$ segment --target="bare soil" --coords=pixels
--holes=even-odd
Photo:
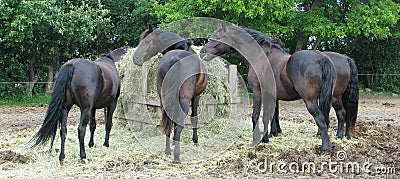
[[[203,164],[192,164],[191,167],[198,168],[203,168],[200,175],[191,175],[185,176],[190,178],[215,177],[243,177],[254,178],[274,176],[280,176],[297,177],[301,176],[322,177],[343,177],[347,178],[350,175],[361,178],[368,177],[390,177],[397,178],[400,174],[400,97],[387,96],[381,95],[360,96],[358,118],[356,127],[352,134],[354,138],[357,142],[351,142],[347,145],[341,145],[341,140],[333,140],[333,151],[331,156],[323,156],[319,155],[320,145],[316,144],[313,150],[286,150],[278,151],[278,155],[271,155],[266,145],[260,145],[250,149],[243,144],[233,145],[228,152],[236,152],[241,154],[234,155],[239,157],[229,157],[210,162]],[[28,162],[34,163],[36,161],[30,157],[32,156],[20,154],[12,149],[10,142],[4,142],[14,140],[9,137],[19,138],[26,137],[27,133],[31,134],[33,130],[36,131],[43,121],[48,106],[34,106],[30,107],[4,107],[0,108],[0,141],[3,141],[2,146],[0,146],[0,165],[1,167],[0,173],[8,169],[2,164],[13,163],[18,163],[24,165]],[[324,161],[338,159],[340,151],[345,151],[346,159],[341,161],[346,165],[350,162],[357,162],[361,164],[368,162],[374,166],[370,171],[348,172],[319,173],[318,171],[313,173],[291,172],[286,171],[280,172],[276,172],[278,165],[271,165],[271,162],[280,163],[278,161],[303,163],[308,162],[320,163]],[[130,167],[134,171],[142,169],[144,170],[149,167],[153,169],[160,168],[161,172],[167,172],[166,167],[152,156],[140,161],[136,160],[137,157],[130,159],[126,159],[118,158],[106,161],[105,167],[107,171],[117,169],[121,166]],[[280,119],[283,121],[300,122],[305,121],[313,121],[312,117],[308,113],[302,101],[296,101],[292,102],[280,102]],[[72,125],[77,123],[80,113],[77,108],[73,108],[69,115],[68,125]],[[333,109],[331,112],[331,130],[336,131],[337,122]],[[260,172],[260,168],[266,163],[273,167],[274,173],[266,171]],[[102,110],[98,110],[97,119],[102,121]],[[171,167],[182,168],[184,167],[173,163]],[[285,131],[285,126],[281,126],[284,133]],[[324,166],[326,170],[329,170],[329,166]],[[166,175],[165,176],[177,177],[175,175]],[[56,156],[52,156],[56,160]]]

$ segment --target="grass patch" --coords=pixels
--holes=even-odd
[[[26,96],[16,99],[0,99],[0,107],[7,106],[28,106],[43,105],[48,104],[50,100],[51,96],[50,94],[42,94],[40,95]]]

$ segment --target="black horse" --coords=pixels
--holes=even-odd
[[[95,114],[96,109],[105,108],[105,113],[106,123],[105,127],[106,131],[105,140],[103,145],[109,147],[109,136],[112,125],[112,117],[117,104],[117,100],[120,93],[120,79],[115,64],[126,52],[127,47],[123,47],[105,54],[101,54],[98,60],[94,61],[79,58],[70,60],[63,65],[60,69],[54,88],[45,119],[39,131],[32,138],[35,142],[33,147],[41,144],[45,144],[50,138],[52,147],[58,126],[60,123],[60,129],[61,147],[59,159],[62,166],[65,158],[64,150],[67,131],[67,117],[71,108],[75,103],[80,109],[81,113],[80,122],[78,128],[78,134],[80,149],[80,157],[82,162],[86,162],[86,156],[84,144],[84,138],[87,124],[90,123],[90,130],[91,134],[89,144],[89,148],[94,146],[93,136],[96,127]]]
[[[256,128],[261,109],[262,99],[262,95],[261,84],[265,82],[256,72],[253,68],[264,64],[261,63],[269,63],[271,66],[276,85],[276,99],[275,113],[274,117],[277,118],[277,111],[278,109],[277,100],[284,100],[288,101],[300,99],[303,99],[309,112],[314,118],[321,132],[322,144],[322,153],[331,153],[331,144],[328,133],[329,119],[329,112],[331,107],[333,87],[336,75],[335,68],[330,59],[325,55],[318,51],[300,51],[290,55],[273,39],[257,31],[232,25],[228,26],[223,25],[215,31],[208,42],[201,50],[201,56],[206,60],[210,60],[216,55],[224,55],[235,51],[235,49],[222,42],[231,42],[241,44],[245,44],[240,36],[250,35],[261,47],[268,58],[263,61],[252,62],[253,59],[243,58],[249,65],[248,81],[253,91],[253,112],[252,116],[253,128],[253,132]],[[273,135],[281,131],[279,125],[278,120],[272,120],[271,125]],[[267,122],[263,119],[264,123],[264,133],[263,142],[268,142]],[[253,137],[253,145],[258,144],[257,137]],[[268,114],[264,111],[263,118],[266,118]],[[254,133],[252,135],[259,135]]]
[[[174,134],[173,138],[175,147],[174,150],[174,162],[180,162],[180,135],[184,125],[184,118],[188,113],[191,102],[191,121],[193,128],[193,142],[198,145],[197,126],[198,119],[197,114],[197,110],[200,98],[200,94],[205,90],[207,83],[207,78],[206,69],[195,52],[190,47],[192,44],[191,40],[187,40],[174,33],[159,29],[146,29],[140,36],[141,41],[133,56],[133,60],[136,65],[141,65],[146,61],[156,54],[160,52],[164,54],[158,66],[156,79],[157,91],[161,102],[162,118],[161,122],[166,136],[166,143],[165,154],[171,155],[170,140],[170,133],[174,125]]]

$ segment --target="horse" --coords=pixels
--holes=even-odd
[[[132,59],[136,65],[141,65],[159,52],[163,52],[163,57],[159,63],[156,76],[157,91],[160,99],[160,103],[162,114],[161,125],[163,128],[163,132],[166,136],[166,142],[165,155],[171,155],[170,140],[170,134],[174,126],[174,134],[173,139],[175,147],[174,150],[174,162],[180,162],[180,135],[184,125],[184,118],[188,113],[191,102],[191,113],[190,117],[193,130],[193,135],[192,139],[195,145],[198,145],[197,126],[198,121],[197,110],[199,103],[201,93],[205,90],[208,80],[205,67],[204,66],[195,52],[190,46],[193,44],[191,40],[184,39],[177,34],[167,31],[159,29],[147,29],[140,34],[140,43],[134,54]]]
[[[101,54],[96,61],[79,58],[72,59],[63,64],[59,72],[49,104],[46,115],[41,127],[31,140],[34,141],[33,147],[46,144],[50,139],[52,148],[58,125],[60,124],[60,128],[61,148],[59,157],[60,165],[64,164],[65,155],[64,151],[65,147],[65,142],[67,131],[67,120],[69,111],[73,105],[77,105],[80,109],[81,113],[80,120],[78,127],[78,134],[80,150],[80,158],[83,163],[87,163],[84,142],[84,138],[87,124],[90,123],[90,140],[88,144],[90,148],[94,146],[94,132],[96,128],[95,113],[96,109],[104,108],[105,112],[105,126],[106,132],[104,146],[109,147],[109,137],[112,126],[112,117],[117,104],[117,101],[120,94],[120,80],[115,63],[127,52],[127,47],[122,47],[108,53]]]
[[[271,123],[271,134],[276,135],[281,132],[278,117],[278,100],[292,101],[294,100],[303,99],[309,112],[314,118],[321,133],[322,143],[321,154],[331,153],[331,145],[328,133],[329,121],[329,113],[332,103],[338,117],[339,125],[337,135],[340,139],[343,135],[343,124],[346,117],[346,136],[350,139],[350,128],[354,127],[357,112],[358,88],[357,70],[353,60],[346,56],[332,52],[322,52],[310,50],[302,50],[290,55],[280,44],[270,37],[262,33],[252,29],[235,26],[226,26],[222,24],[213,34],[206,45],[201,50],[201,57],[205,60],[210,60],[216,56],[232,53],[236,50],[228,45],[221,42],[228,41],[240,42],[237,36],[247,33],[260,45],[268,58],[268,62],[272,67],[277,89],[275,111]],[[252,121],[254,130],[259,117],[261,106],[261,95],[260,84],[264,81],[256,76],[253,67],[249,65],[248,81],[253,91],[253,108]],[[268,142],[268,133],[267,131],[261,142]],[[242,58],[249,64],[250,59]]]

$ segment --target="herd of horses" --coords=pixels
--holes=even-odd
[[[332,106],[338,118],[337,138],[347,137],[351,139],[351,131],[356,123],[358,104],[358,81],[356,65],[352,59],[344,55],[333,52],[322,52],[314,50],[303,50],[290,54],[274,39],[258,31],[234,25],[226,25],[221,23],[220,27],[216,29],[198,55],[191,47],[193,42],[169,31],[154,28],[146,29],[140,34],[140,42],[132,57],[134,64],[141,65],[152,57],[159,53],[164,54],[158,65],[156,79],[157,91],[159,96],[162,114],[161,124],[166,138],[165,154],[171,155],[170,136],[173,128],[173,136],[174,148],[173,153],[175,162],[180,162],[180,137],[184,124],[184,120],[191,107],[191,113],[190,117],[193,128],[193,142],[198,145],[197,126],[198,120],[197,113],[200,97],[207,85],[207,72],[201,60],[210,60],[217,56],[238,52],[249,67],[248,82],[253,92],[253,110],[252,114],[253,132],[253,146],[261,142],[268,142],[270,137],[275,136],[282,132],[279,122],[278,100],[290,101],[302,99],[310,113],[314,118],[318,127],[318,132],[322,140],[321,154],[331,154],[332,147],[328,132],[329,126],[329,112]],[[109,136],[112,125],[112,116],[115,109],[120,92],[120,79],[115,64],[127,51],[128,47],[123,47],[101,55],[98,60],[94,61],[83,59],[73,59],[67,62],[60,68],[44,121],[40,129],[32,138],[33,146],[44,145],[50,140],[52,147],[58,126],[60,127],[61,148],[59,158],[61,166],[65,158],[64,149],[67,130],[66,124],[69,111],[73,105],[77,105],[81,111],[78,133],[81,161],[86,162],[84,139],[87,124],[91,125],[89,147],[94,147],[93,137],[96,126],[95,115],[95,110],[104,108],[106,121],[106,132],[104,146],[109,147]],[[261,60],[256,60],[242,52],[245,44],[257,42],[263,55]],[[262,106],[264,129],[263,136],[261,139],[258,124]],[[265,90],[265,86],[274,86],[273,91]],[[268,132],[269,121],[271,121],[271,133]],[[242,38],[248,36],[252,38]]]

